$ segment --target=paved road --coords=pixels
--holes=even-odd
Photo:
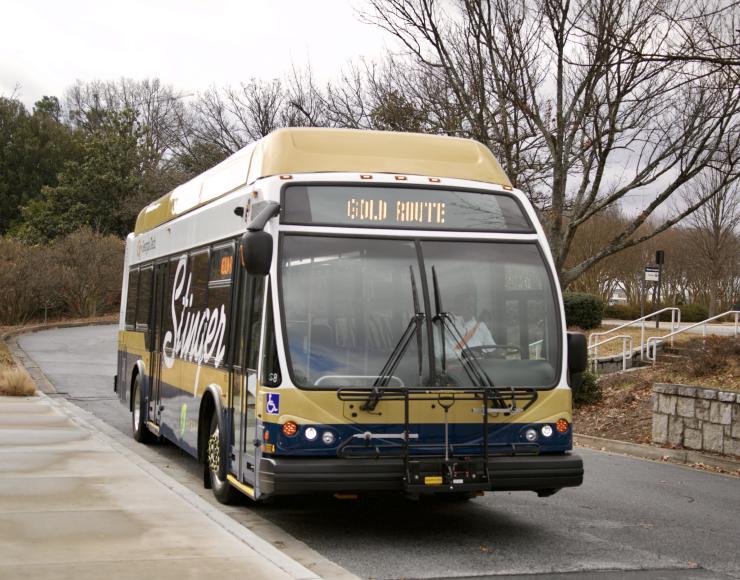
[[[540,499],[530,492],[490,494],[465,504],[416,502],[400,498],[370,499],[349,502],[325,498],[282,499],[263,505],[226,508],[233,517],[274,538],[278,528],[352,572],[364,578],[496,578],[533,574],[543,578],[611,579],[670,579],[740,578],[740,479],[732,477],[581,449],[586,468],[586,482],[579,488],[566,490],[550,498]],[[112,395],[112,376],[115,371],[115,327],[105,326],[47,331],[21,337],[20,345],[36,361],[59,391],[75,403],[128,434],[129,416]],[[180,479],[197,488],[201,477],[192,460],[168,444],[154,447],[161,458],[156,463],[181,472]]]

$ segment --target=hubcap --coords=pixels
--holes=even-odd
[[[135,395],[133,405],[133,425],[134,431],[138,431],[139,427],[140,417],[140,389],[136,388],[135,391]]]
[[[210,470],[217,475],[219,469],[220,461],[219,429],[217,428],[210,436],[208,444],[208,462]]]

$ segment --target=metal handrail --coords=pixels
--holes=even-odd
[[[591,359],[593,371],[595,374],[597,372],[598,360],[598,347],[613,341],[621,339],[622,341],[622,370],[627,370],[627,361],[631,360],[633,351],[633,338],[629,335],[619,335],[617,336],[611,337],[606,340],[594,344],[588,347],[594,351]],[[627,347],[627,343],[629,343],[629,347]]]
[[[675,330],[679,328],[681,319],[681,313],[679,307],[666,307],[637,319],[626,323],[604,332],[592,333],[589,337],[589,350],[595,347],[597,338],[616,332],[622,329],[633,325],[639,323],[641,324],[640,346],[640,358],[644,360],[646,347],[645,334],[645,322],[650,319],[663,313],[663,312],[671,311],[671,331]]]
[[[702,338],[706,339],[706,325],[710,322],[734,314],[735,319],[734,330],[734,335],[737,336],[740,334],[740,310],[730,310],[723,313],[680,329],[669,334],[659,337],[650,337],[647,342],[647,357],[654,365],[657,357],[656,354],[658,343],[670,337],[673,346],[673,337],[687,331],[699,326],[703,326],[702,333]],[[653,346],[651,354],[651,342]]]

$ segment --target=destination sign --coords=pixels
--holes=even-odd
[[[533,229],[515,198],[504,194],[484,193],[451,190],[401,187],[376,187],[344,185],[292,185],[284,190],[282,222],[288,224],[373,227],[514,232],[532,232]]]

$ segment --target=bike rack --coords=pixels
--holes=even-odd
[[[502,414],[506,416],[523,412],[537,400],[537,390],[531,387],[491,387],[431,390],[427,388],[399,387],[385,387],[381,389],[365,388],[346,388],[337,390],[337,398],[342,401],[360,402],[375,396],[379,397],[381,402],[398,402],[404,405],[404,423],[402,433],[359,433],[343,442],[337,450],[337,455],[346,459],[373,458],[400,458],[404,460],[405,487],[408,492],[465,492],[490,490],[490,477],[488,469],[488,459],[494,455],[535,455],[539,453],[539,445],[514,443],[502,445],[489,444],[489,415]],[[470,447],[481,447],[475,444],[449,444],[449,410],[459,401],[476,401],[482,403],[482,449],[472,452]],[[444,414],[445,439],[443,444],[419,442],[419,434],[410,432],[410,404],[418,401],[434,401],[440,406]]]

